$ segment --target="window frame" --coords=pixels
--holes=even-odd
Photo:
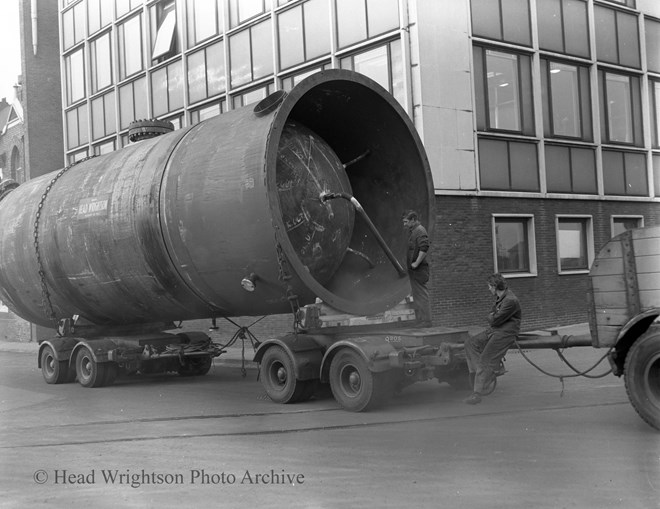
[[[142,11],[117,25],[118,70],[119,75],[118,80],[120,82],[133,76],[145,70],[145,63],[143,41],[144,25],[142,19]],[[129,71],[127,68],[127,56],[129,49],[126,44],[126,26],[134,21],[137,20],[137,26],[139,29],[138,37],[139,45],[139,60],[140,64],[139,69]]]
[[[555,236],[557,264],[558,275],[588,274],[595,257],[593,222],[593,215],[571,214],[555,214]],[[563,269],[561,262],[560,235],[560,224],[563,220],[577,222],[581,222],[585,223],[584,240],[586,243],[585,248],[587,259],[585,268],[570,269],[572,268]]]
[[[107,31],[90,41],[89,45],[90,49],[90,69],[91,95],[99,92],[113,85],[112,53],[113,43],[111,31]],[[107,63],[108,82],[99,84],[99,64]],[[98,50],[98,43],[107,36],[107,54],[101,55]]]
[[[557,139],[593,142],[593,122],[592,101],[591,80],[589,66],[570,61],[564,61],[552,58],[541,56],[541,74],[544,128],[544,137]],[[551,74],[553,74],[552,64],[572,67],[576,69],[577,84],[576,82],[578,108],[577,113],[580,133],[577,137],[566,134],[557,134],[554,119],[554,109],[555,97],[553,93],[553,82]]]
[[[532,46],[532,25],[530,4],[528,0],[520,0],[520,5],[525,5],[527,9],[526,16],[526,40],[509,38],[511,36],[507,33],[507,27],[505,27],[505,21],[508,17],[503,8],[503,0],[495,0],[498,4],[497,9],[498,35],[497,37],[479,34],[474,25],[474,2],[470,1],[470,18],[472,34],[476,37],[488,39],[530,47]]]
[[[503,48],[478,45],[473,45],[473,56],[475,64],[475,96],[477,124],[477,131],[484,133],[490,132],[528,136],[536,136],[533,80],[532,79],[532,55]],[[491,123],[488,56],[489,51],[516,57],[517,101],[519,129],[493,127]]]
[[[639,28],[639,18],[637,13],[629,12],[614,8],[604,5],[596,4],[593,6],[594,14],[594,19],[596,51],[595,58],[598,62],[622,66],[641,70],[642,66],[641,50],[642,46],[646,42],[641,40],[641,36]],[[636,30],[635,37],[635,42],[637,46],[636,63],[621,60],[626,59],[626,55],[622,56],[622,49],[628,44],[633,37],[621,32],[623,23],[620,21],[620,17],[626,17],[621,19],[631,19]],[[598,31],[599,12],[608,12],[613,12],[614,37],[604,28]],[[599,50],[599,46],[603,43],[607,44],[608,41],[615,44],[616,58],[606,60]]]
[[[605,68],[598,68],[599,111],[601,120],[601,143],[626,147],[643,147],[644,142],[643,117],[641,99],[641,78],[639,75],[616,71]],[[608,95],[608,75],[626,78],[628,84],[630,97],[629,104],[631,131],[632,141],[620,141],[611,139],[612,109]]]
[[[152,65],[157,64],[174,57],[181,53],[180,45],[178,12],[177,14],[176,0],[161,0],[149,7],[150,31],[151,35],[150,54],[150,61]]]
[[[513,278],[534,277],[538,276],[537,252],[536,248],[535,229],[535,218],[533,214],[519,214],[493,213],[491,216],[491,230],[494,272],[499,272],[506,278]],[[500,269],[498,261],[497,238],[497,231],[496,229],[498,220],[511,220],[510,222],[517,220],[524,222],[524,226],[528,243],[527,248],[527,255],[529,267],[527,271],[504,271]]]
[[[612,238],[619,234],[624,232],[616,233],[615,235],[615,224],[617,219],[633,219],[638,220],[639,224],[635,228],[644,228],[644,215],[632,215],[620,214],[610,215],[610,232]],[[627,231],[627,229],[623,231]]]
[[[222,2],[215,1],[211,2],[214,12],[213,21],[215,28],[213,33],[204,37],[198,36],[197,31],[198,27],[197,22],[198,7],[201,2],[208,3],[208,0],[186,0],[187,24],[187,47],[192,48],[201,43],[223,32],[224,26],[224,12]]]

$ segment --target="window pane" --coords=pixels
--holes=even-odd
[[[251,18],[271,9],[271,0],[262,0],[230,0],[230,6],[229,4],[231,28]]]
[[[595,159],[595,152],[591,149],[571,148],[571,153],[573,192],[585,194],[597,194],[597,189]]]
[[[244,30],[230,37],[230,54],[231,86],[234,87],[250,82],[252,80],[250,60],[250,30]]]
[[[660,197],[660,155],[656,154],[653,154],[652,157],[653,170],[654,192],[655,197]]]
[[[489,115],[489,128],[517,131],[521,131],[520,118],[518,60],[517,56],[490,50],[486,50]]]
[[[509,142],[511,185],[511,190],[526,191],[539,191],[539,180],[536,145],[531,143],[525,143]]]
[[[637,17],[631,14],[617,12],[618,43],[619,49],[619,64],[637,68],[641,68],[639,41],[639,34]]]
[[[111,65],[110,40],[110,35],[109,33],[92,42],[92,91],[96,92],[112,84]]]
[[[208,95],[212,96],[225,91],[226,87],[224,45],[224,40],[206,48],[207,81]]]
[[[84,62],[84,51],[82,48],[66,58],[68,93],[68,104],[70,104],[85,97]]]
[[[153,48],[152,59],[157,59],[166,56],[171,50],[173,46],[176,28],[176,12],[172,10],[166,14],[165,18],[159,26],[157,30],[156,39]]]
[[[613,10],[594,5],[596,40],[597,56],[598,60],[607,62],[616,63],[618,62],[615,14]]]
[[[399,26],[399,21],[398,0],[366,0],[367,7],[368,29],[368,34],[370,38],[378,35],[389,30],[397,29]]]
[[[93,118],[92,130],[93,140],[103,137],[105,135],[104,110],[104,103],[103,96],[92,101],[91,105],[92,107],[92,120]]]
[[[152,106],[154,116],[159,116],[168,112],[168,100],[167,77],[167,68],[161,68],[153,73],[151,76],[152,98],[153,103]]]
[[[191,54],[188,58],[188,76],[189,102],[194,103],[205,98],[207,94],[206,87],[205,51],[205,49]]]
[[[588,269],[587,246],[587,227],[586,220],[574,220],[560,219],[558,223],[558,247],[560,262],[560,266],[562,270],[583,270]]]
[[[471,3],[472,23],[472,27],[474,35],[494,39],[501,39],[500,14],[499,0],[481,0],[477,2],[473,0]]]
[[[387,47],[383,46],[376,49],[354,56],[354,70],[369,77],[378,83],[384,88],[390,91],[388,70]]]
[[[508,169],[509,165],[508,154],[508,147],[507,143],[499,140],[479,139],[479,162],[481,189],[500,190],[509,190],[510,186]]]
[[[649,71],[656,72],[660,72],[660,23],[650,19],[645,19],[645,33],[646,43],[647,63]]]
[[[69,149],[77,147],[79,145],[78,124],[78,109],[74,109],[66,113],[67,143],[67,148]]]
[[[340,48],[367,39],[366,16],[365,5],[363,1],[347,0],[336,0],[337,16],[338,44]]]
[[[587,3],[581,0],[564,0],[564,14],[563,18],[564,22],[565,52],[569,54],[585,57],[590,57],[589,38],[589,33],[587,13]]]
[[[184,103],[183,94],[183,79],[182,62],[181,61],[168,65],[168,89],[169,111],[172,111],[182,107]]]
[[[604,190],[605,194],[614,195],[626,195],[623,160],[623,155],[621,152],[607,151],[603,150],[602,154],[603,168],[603,174]]]
[[[401,49],[401,40],[397,39],[390,44],[390,54],[391,76],[392,83],[391,86],[391,93],[405,109],[407,101],[406,102],[404,82],[403,59]]]
[[[531,38],[529,12],[529,4],[528,0],[501,0],[503,35],[503,40],[526,45],[531,45]]]
[[[539,40],[539,46],[543,49],[559,52],[563,52],[564,48],[561,9],[561,0],[537,0]]]
[[[62,22],[63,42],[63,46],[65,50],[69,48],[74,45],[75,32],[74,23],[74,9],[70,9],[62,14]]]
[[[550,78],[552,98],[552,112],[553,130],[555,135],[574,137],[581,137],[580,108],[580,101],[578,83],[578,71],[577,67],[554,62],[550,62]]]
[[[125,129],[134,120],[138,120],[135,118],[134,107],[133,83],[124,86],[119,89],[120,113],[120,129]]]
[[[630,81],[627,76],[606,73],[606,88],[608,124],[609,132],[609,141],[616,142],[633,143],[633,120],[631,108],[631,94]]]
[[[648,189],[646,165],[646,155],[637,153],[625,153],[624,156],[626,189],[626,194],[630,196],[648,196]]]
[[[571,183],[570,152],[568,147],[563,147],[546,145],[545,150],[546,176],[547,188],[548,192],[564,193],[568,193],[572,192]]]
[[[650,108],[652,133],[652,145],[656,148],[660,147],[660,82],[656,81],[649,81]]]
[[[529,258],[529,241],[527,233],[527,219],[497,219],[495,225],[497,260],[497,270],[502,273],[521,272],[529,272],[530,267]]]
[[[302,11],[302,5],[284,12],[278,16],[278,23],[280,67],[284,69],[305,61],[303,36]]]
[[[251,28],[252,50],[252,56],[253,74],[252,79],[255,80],[273,73],[273,59],[271,21],[269,20],[256,25]]]
[[[141,15],[130,19],[120,27],[120,56],[120,78],[124,79],[143,69],[142,58]]]
[[[88,29],[90,35],[97,31],[100,27],[100,0],[88,0]]]
[[[187,12],[188,16],[188,37],[189,47],[218,33],[218,17],[217,13],[218,7],[217,2],[213,0],[189,0],[189,7]]]
[[[310,60],[330,52],[330,34],[329,29],[330,25],[328,0],[312,0],[304,4],[305,44],[306,60]]]

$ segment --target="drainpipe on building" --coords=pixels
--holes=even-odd
[[[37,20],[38,19],[37,12],[37,0],[31,0],[31,12],[32,30],[33,52],[35,57],[37,54],[38,41]]]

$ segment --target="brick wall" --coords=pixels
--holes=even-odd
[[[486,325],[485,317],[490,308],[491,300],[485,280],[494,270],[491,214],[534,214],[538,275],[534,277],[509,279],[510,286],[520,299],[523,307],[523,330],[586,322],[588,274],[557,275],[557,251],[555,233],[555,214],[592,215],[595,253],[609,240],[611,215],[643,215],[645,227],[660,224],[660,206],[651,203],[534,199],[488,198],[437,196],[436,201],[436,218],[433,249],[431,256],[432,271],[431,288],[434,323],[447,326]]]

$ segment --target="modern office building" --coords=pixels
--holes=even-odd
[[[586,321],[587,273],[594,256],[609,238],[629,227],[660,224],[660,2],[652,0],[59,0],[63,122],[66,163],[118,149],[127,144],[130,121],[147,118],[167,119],[180,129],[258,100],[279,89],[288,90],[309,74],[327,68],[349,68],[371,77],[391,93],[411,117],[425,144],[433,173],[437,214],[432,255],[432,298],[435,323],[450,326],[483,323],[490,301],[485,282],[490,272],[504,272],[523,304],[525,329]]]

